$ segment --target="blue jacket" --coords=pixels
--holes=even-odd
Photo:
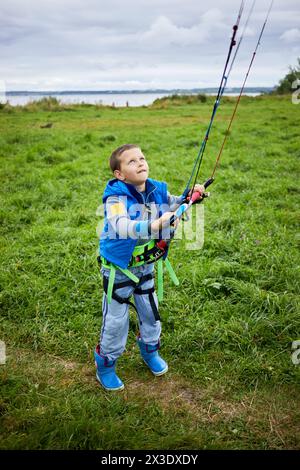
[[[132,238],[120,239],[116,233],[114,238],[109,238],[107,215],[106,208],[103,215],[105,216],[104,227],[100,239],[100,255],[109,261],[124,269],[128,268],[137,240]],[[103,200],[104,208],[107,197],[114,196],[118,196],[122,197],[126,196],[127,210],[131,220],[138,220],[139,214],[135,212],[130,214],[130,206],[137,204],[145,204],[142,195],[137,191],[133,185],[121,181],[117,179],[113,179],[108,182],[104,191]],[[159,217],[165,212],[169,210],[168,206],[167,183],[161,182],[148,178],[146,182],[145,201],[151,203],[155,203],[161,207]]]

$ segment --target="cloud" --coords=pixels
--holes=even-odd
[[[167,88],[176,82],[176,87],[189,88],[200,86],[218,85],[224,65],[239,5],[237,0],[212,0],[205,2],[194,0],[111,0],[30,0],[1,0],[0,5],[0,78],[6,82],[7,89],[43,89],[47,88],[66,89],[113,89],[158,87]],[[299,38],[300,7],[299,0],[275,0],[248,83],[249,85],[273,85],[281,78],[283,70],[295,63],[299,53]],[[257,2],[236,61],[230,82],[231,86],[239,85],[251,58],[270,0]],[[241,23],[241,32],[249,9],[249,4]]]
[[[300,41],[300,29],[294,28],[286,31],[280,36],[280,40],[281,39],[287,43],[291,43],[298,42]]]
[[[149,43],[152,45],[158,45],[161,47],[172,46],[176,45],[182,47],[204,43],[208,40],[212,33],[220,29],[224,30],[226,26],[222,21],[222,14],[220,10],[216,9],[212,9],[202,15],[200,23],[187,27],[177,25],[165,16],[159,16],[153,23],[148,31],[144,32],[141,36],[142,43]]]

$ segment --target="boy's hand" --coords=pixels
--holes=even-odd
[[[205,190],[204,185],[199,184],[195,184],[194,190],[193,193],[195,192],[199,192],[201,196],[204,194]],[[188,194],[188,195],[190,198],[192,194],[192,190],[190,190]]]
[[[174,212],[166,212],[159,218],[155,220],[151,223],[151,227],[152,231],[157,232],[163,228],[169,226],[170,224],[170,219],[174,214]],[[179,223],[179,219],[176,219],[173,224],[172,227],[177,228],[177,227]]]

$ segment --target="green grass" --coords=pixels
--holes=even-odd
[[[0,415],[1,419],[1,449],[300,449],[300,400],[298,392],[300,368],[291,361],[291,343],[300,338],[299,301],[299,252],[297,248],[299,196],[299,106],[293,105],[289,97],[264,96],[255,98],[243,98],[224,151],[216,180],[211,187],[211,198],[205,201],[205,242],[202,250],[188,251],[184,240],[175,240],[169,256],[181,282],[177,289],[165,278],[165,301],[159,306],[163,321],[162,354],[169,364],[168,375],[155,379],[141,362],[135,343],[137,324],[133,311],[126,353],[119,360],[118,371],[125,384],[124,392],[110,395],[98,387],[94,377],[93,348],[97,341],[101,322],[101,278],[96,264],[98,212],[104,187],[110,176],[108,157],[113,149],[124,143],[140,144],[149,161],[151,177],[167,181],[171,192],[178,195],[183,189],[211,114],[213,98],[174,98],[157,101],[152,107],[114,108],[88,105],[62,106],[53,99],[15,108],[4,106],[0,111],[1,207],[0,337],[7,345],[7,365],[0,365],[1,383]],[[235,100],[226,98],[220,108],[207,147],[200,182],[210,176]],[[50,121],[52,128],[41,128]]]

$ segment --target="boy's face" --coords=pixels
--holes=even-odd
[[[114,173],[115,176],[122,181],[135,185],[135,186],[144,184],[147,181],[149,169],[148,164],[140,148],[133,148],[123,152],[120,158],[120,170],[115,170]]]

